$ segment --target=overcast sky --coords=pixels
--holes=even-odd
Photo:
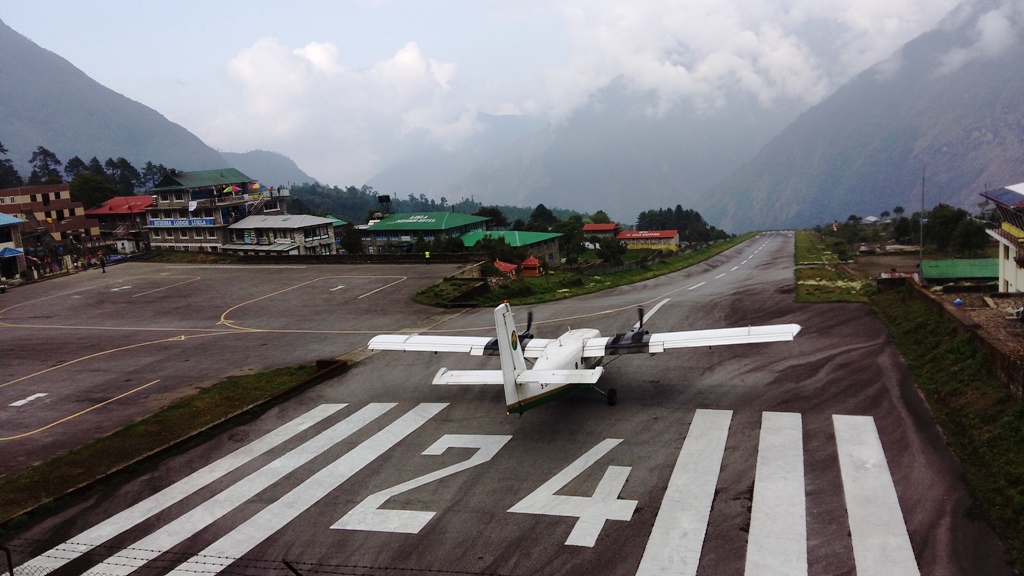
[[[712,115],[724,88],[737,87],[755,94],[764,107],[795,98],[814,104],[855,74],[890,55],[904,43],[935,25],[958,1],[952,0],[669,0],[485,2],[481,0],[357,1],[319,0],[270,1],[214,0],[1,0],[0,19],[35,43],[60,55],[105,86],[153,108],[220,150],[238,152],[260,149],[282,152],[315,178],[332,185],[360,185],[389,160],[405,138],[425,136],[452,147],[477,130],[476,114],[546,114],[557,120],[572,112],[592,92],[618,77],[635,89],[656,91],[660,110],[689,105]]]

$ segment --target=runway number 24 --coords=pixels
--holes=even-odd
[[[638,503],[634,500],[622,500],[618,498],[632,467],[609,466],[592,496],[566,496],[555,494],[620,443],[622,439],[605,439],[512,507],[507,512],[574,517],[578,519],[566,542],[567,545],[593,547],[606,520],[629,521]],[[387,509],[379,508],[390,498],[489,461],[512,437],[505,435],[467,435],[449,434],[443,436],[423,452],[424,455],[441,455],[449,448],[464,448],[475,449],[471,456],[466,460],[370,495],[337,521],[331,528],[400,533],[418,533],[434,516],[436,512]]]

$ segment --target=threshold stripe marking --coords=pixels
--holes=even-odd
[[[763,412],[759,439],[745,572],[745,576],[795,576],[808,574],[804,475],[801,414],[796,413]]]
[[[48,395],[47,393],[37,393],[21,400],[16,401],[9,404],[10,407],[20,407],[25,405],[29,403],[34,400],[44,397]]]
[[[179,576],[193,576],[197,574],[217,574],[238,558],[242,557],[395,445],[446,407],[447,403],[425,403],[420,404],[350,451],[309,478],[290,492],[255,515],[170,573]]]
[[[857,576],[887,576],[920,575],[895,489],[873,418],[866,416],[833,415],[837,448],[850,527]]]
[[[84,532],[74,538],[42,554],[19,567],[19,572],[36,576],[41,576],[59,568],[112,538],[132,528],[152,516],[176,503],[317,423],[345,407],[348,404],[327,404],[321,405],[184,478],[176,483]]]
[[[677,460],[637,572],[637,576],[671,575],[692,576],[696,574],[718,478],[733,411],[697,409]]]
[[[370,404],[257,471],[148,536],[128,547],[96,567],[92,571],[115,576],[126,575],[202,530],[263,490],[324,452],[388,411],[397,404],[391,403]]]

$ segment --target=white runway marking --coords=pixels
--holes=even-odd
[[[358,504],[333,525],[330,529],[341,529],[415,534],[422,530],[437,513],[431,511],[405,510],[380,507],[390,498],[487,462],[511,439],[511,435],[469,435],[447,434],[424,451],[424,455],[441,455],[449,448],[468,448],[476,450],[470,458],[373,494]]]
[[[119,291],[132,288],[130,287],[132,286],[120,286],[122,287],[112,288],[111,291]]]
[[[723,277],[728,273],[723,273],[714,277],[714,279],[718,279]]]
[[[735,271],[737,270],[739,266],[735,266],[737,267],[733,267],[730,271]]]
[[[20,407],[25,405],[29,403],[34,400],[44,397],[48,395],[47,393],[36,393],[24,399],[9,404],[9,406],[14,407]]]
[[[663,500],[637,572],[637,576],[658,575],[677,575],[692,576],[696,574],[721,465],[732,415],[731,411],[698,409],[694,416],[671,476]]]
[[[340,285],[336,287],[329,290],[330,291],[335,291],[341,289],[345,287],[344,285]]]
[[[419,405],[355,448],[321,470],[283,497],[270,505],[170,573],[179,576],[192,576],[196,574],[216,574],[247,553],[399,442],[447,406],[442,403],[427,403]]]
[[[697,288],[706,284],[706,282],[701,282],[688,288],[686,289],[688,290],[692,290]]]
[[[345,407],[346,403],[321,405],[239,449],[206,466],[158,493],[112,517],[92,528],[20,566],[15,573],[34,576],[41,576],[55,570],[185,498],[239,467],[291,438]]]
[[[205,528],[286,475],[323,453],[396,405],[379,403],[367,406],[252,474],[148,536],[109,558],[91,571],[113,576],[126,575]]]
[[[802,433],[802,419],[800,414],[790,413],[764,412],[759,441],[745,572],[745,576],[791,576],[806,575],[808,571]]]
[[[885,575],[889,576],[920,575],[894,486],[874,421],[871,417],[834,415],[833,422],[851,533],[857,576]]]
[[[639,321],[633,325],[633,330],[638,330],[641,326],[642,323],[647,323],[652,316],[664,305],[670,301],[670,298],[665,298],[653,307],[647,312],[643,316],[641,321]]]
[[[591,497],[557,495],[556,493],[594,464],[623,440],[619,439],[606,439],[576,460],[511,508],[508,512],[542,515],[552,515],[578,518],[567,540],[566,545],[590,547],[594,546],[607,520],[630,521],[638,501],[618,498],[632,468],[620,466],[609,466]]]

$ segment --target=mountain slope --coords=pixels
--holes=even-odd
[[[260,150],[255,150],[244,153],[221,152],[228,165],[236,168],[246,175],[258,181],[265,186],[281,187],[291,184],[312,183],[317,181],[301,170],[293,160],[282,154],[275,152]]]
[[[864,216],[903,206],[909,213],[920,208],[922,169],[925,173],[925,207],[944,202],[976,211],[980,191],[1024,180],[1024,78],[1020,73],[1024,52],[1021,42],[1006,42],[998,36],[1012,29],[1018,38],[1024,30],[1024,14],[995,0],[983,0],[958,7],[931,31],[906,44],[894,57],[865,71],[797,119],[742,168],[716,186],[696,206],[708,220],[731,231],[812,225],[855,215]],[[993,28],[991,22],[999,20],[1007,26]]]
[[[541,123],[534,117],[481,117],[484,131],[471,142],[453,151],[418,152],[375,175],[368,183],[376,189],[401,196],[422,193],[435,198],[445,196],[450,202],[469,197],[485,204],[548,205],[591,213],[601,209],[620,222],[633,223],[640,211],[683,205],[689,208],[705,190],[755,154],[757,150],[799,113],[803,105],[796,102],[767,111],[750,98],[731,95],[722,109],[705,115],[681,105],[660,116],[650,112],[657,107],[652,95],[636,93],[619,81],[593,95],[588,105],[560,123]]]
[[[54,152],[63,162],[77,155],[87,161],[92,155],[102,160],[123,156],[140,168],[148,161],[184,170],[213,169],[229,165],[222,156],[184,128],[170,121],[152,109],[118,94],[94,81],[63,58],[38,46],[0,21],[0,111],[0,140],[9,150],[8,155],[24,178],[31,170],[28,161],[36,146],[43,146]]]

